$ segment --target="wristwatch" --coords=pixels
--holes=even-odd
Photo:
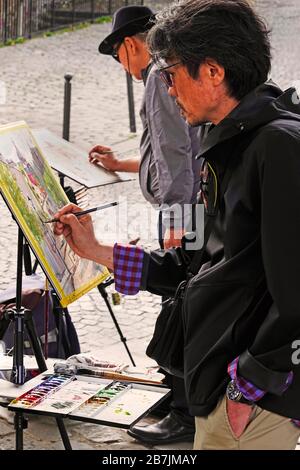
[[[226,393],[227,398],[232,401],[250,405],[254,404],[253,403],[252,401],[246,399],[238,387],[236,380],[231,380],[228,384],[227,388]]]

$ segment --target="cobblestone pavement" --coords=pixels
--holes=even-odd
[[[85,149],[96,143],[111,144],[119,141],[118,148],[122,148],[130,139],[125,76],[118,63],[97,53],[98,44],[110,29],[110,25],[94,25],[88,28],[71,33],[58,34],[51,37],[34,39],[21,45],[0,49],[0,79],[7,87],[6,105],[0,105],[0,124],[25,119],[32,128],[45,127],[60,136],[62,131],[64,73],[74,74],[72,96],[71,141]],[[300,80],[299,46],[300,42],[298,31],[300,8],[298,0],[259,0],[257,6],[272,28],[273,56],[273,79],[284,87],[290,86],[291,82]],[[69,307],[79,335],[82,351],[97,353],[108,358],[127,360],[127,356],[111,318],[98,292],[93,290]],[[138,364],[147,364],[144,351],[150,337],[159,308],[160,298],[143,292],[136,296],[124,298],[115,312],[121,328],[128,341],[128,345]],[[147,246],[155,246],[155,239],[147,236],[137,226],[143,227],[148,207],[142,198],[137,181],[104,187],[90,192],[90,201],[110,201],[121,196],[127,196],[130,204],[129,216],[134,222],[128,235],[124,234],[123,241],[141,235],[141,243]],[[140,449],[144,447],[130,439],[125,431],[92,425],[73,424],[68,427],[75,448],[100,449]],[[2,201],[0,201],[0,245],[1,289],[5,289],[15,277],[16,265],[16,227]],[[35,418],[30,418],[30,426],[25,439],[25,448],[57,449],[62,447],[55,425],[50,419]],[[1,449],[14,448],[14,433],[10,423],[11,415],[0,421]],[[134,89],[137,113],[138,133],[141,129],[138,116],[138,111],[143,91],[143,85],[135,82]],[[131,145],[137,147],[137,137]],[[181,448],[189,448],[190,444],[183,444]],[[136,201],[141,204],[138,209],[135,205]]]

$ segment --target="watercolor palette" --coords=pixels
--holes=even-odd
[[[108,423],[120,427],[128,428],[148,412],[164,398],[168,394],[170,390],[163,387],[130,383],[113,382],[113,383],[104,388],[72,412],[69,417],[73,419],[78,419],[91,422],[104,424]]]
[[[71,419],[126,428],[131,426],[148,412],[163,399],[171,391],[165,387],[124,382],[78,376],[71,376],[53,374],[33,388],[10,403],[9,409],[16,411],[22,409],[28,413],[32,413],[65,416]]]
[[[104,380],[100,383],[97,383],[79,379],[74,376],[70,376],[54,374],[48,377],[35,387],[12,401],[9,406],[10,409],[19,408],[25,409],[29,412],[40,413],[53,413],[66,415],[86,401],[96,393],[108,385],[112,381]]]

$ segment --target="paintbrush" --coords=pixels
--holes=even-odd
[[[108,203],[102,206],[97,207],[88,209],[83,211],[79,212],[70,213],[78,218],[82,216],[96,211],[103,210],[107,208],[115,206],[119,204],[118,202],[111,202],[113,203]],[[58,219],[52,219],[50,220],[42,222],[45,223],[53,223],[61,221]]]

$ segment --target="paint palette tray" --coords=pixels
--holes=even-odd
[[[67,416],[71,411],[75,409],[109,384],[112,380],[97,380],[97,384],[93,379],[89,381],[83,378],[79,378],[72,376],[54,374],[50,376],[47,376],[39,383],[34,387],[20,396],[14,399],[9,405],[9,409],[16,411],[24,410],[29,413],[46,414],[54,414],[60,416],[64,415]]]
[[[105,387],[92,397],[69,414],[69,418],[101,424],[107,424],[119,427],[128,428],[150,411],[168,395],[170,391],[169,389],[161,386],[145,385],[143,384],[119,382],[115,381]]]
[[[169,394],[170,390],[162,386],[157,386],[108,380],[88,377],[53,374],[47,377],[33,388],[11,402],[8,408],[13,411],[23,411],[27,413],[50,415],[57,417],[67,417],[71,419],[87,422],[125,428],[129,427],[149,412]]]

